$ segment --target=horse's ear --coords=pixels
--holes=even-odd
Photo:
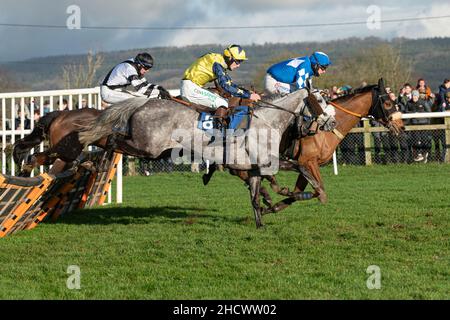
[[[385,86],[384,81],[383,77],[382,79],[381,77],[378,82],[378,87],[379,91],[383,94],[386,94]]]

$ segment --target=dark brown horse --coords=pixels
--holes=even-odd
[[[83,150],[83,146],[78,142],[78,131],[86,121],[97,117],[102,111],[92,108],[86,108],[78,110],[54,111],[42,117],[38,122],[33,131],[22,139],[16,141],[13,147],[13,157],[15,162],[20,165],[24,161],[25,163],[20,174],[22,176],[29,176],[33,168],[42,165],[53,165],[50,173],[56,173],[60,172],[70,163],[76,160]],[[36,153],[29,155],[30,150],[44,140],[48,140],[49,144],[49,148],[45,151]],[[94,145],[104,148],[108,138],[102,138],[95,142]]]

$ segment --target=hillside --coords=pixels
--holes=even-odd
[[[372,37],[363,39],[354,38],[325,42],[305,42],[301,43],[253,45],[245,46],[249,59],[240,69],[232,74],[235,81],[242,84],[249,85],[255,83],[255,76],[267,67],[272,61],[276,61],[276,57],[285,56],[293,56],[309,54],[314,50],[319,50],[329,53],[335,65],[339,65],[339,61],[363,50],[367,50],[386,43],[400,49],[403,58],[411,61],[413,68],[413,73],[410,81],[414,86],[417,78],[424,77],[435,92],[445,77],[450,77],[450,38],[414,39],[394,39],[390,41]],[[169,88],[178,88],[180,79],[184,70],[198,57],[207,52],[219,52],[224,49],[222,45],[194,45],[185,47],[167,47],[134,49],[125,51],[103,52],[104,62],[97,75],[98,81],[117,63],[134,56],[141,51],[149,51],[155,59],[155,66],[147,77],[151,82],[161,84]],[[24,61],[5,63],[0,66],[14,76],[15,82],[19,83],[24,90],[40,90],[61,89],[63,85],[61,79],[63,66],[67,64],[76,64],[85,63],[85,55],[65,55],[30,59]]]

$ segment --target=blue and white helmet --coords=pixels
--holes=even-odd
[[[328,55],[322,52],[318,51],[316,52],[315,52],[309,57],[312,67],[315,76],[319,76],[318,72],[318,68],[326,69],[330,64],[331,66],[331,61],[328,56]]]

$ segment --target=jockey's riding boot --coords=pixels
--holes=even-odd
[[[217,165],[216,164],[212,164],[214,165],[210,166],[208,173],[203,174],[202,178],[203,182],[204,185],[206,186],[209,182],[212,176],[217,169]]]

